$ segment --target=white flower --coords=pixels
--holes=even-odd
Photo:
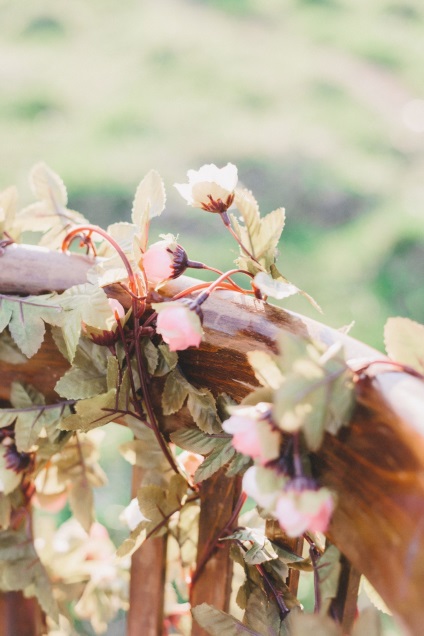
[[[189,184],[174,184],[178,191],[186,200],[189,205],[213,212],[223,212],[227,210],[233,202],[234,196],[234,191],[238,180],[237,167],[229,162],[225,167],[219,168],[213,164],[208,164],[203,166],[197,171],[193,170],[189,170],[187,174],[189,180]]]

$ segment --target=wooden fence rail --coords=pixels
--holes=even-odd
[[[421,599],[424,588],[424,390],[420,381],[399,371],[380,374],[361,384],[361,392],[349,426],[336,437],[328,435],[325,444],[313,459],[313,464],[322,484],[337,492],[337,507],[327,536],[341,551],[352,567],[346,569],[344,598],[340,602],[342,620],[347,628],[352,623],[354,602],[349,601],[357,587],[358,571],[366,576],[388,605],[413,635],[421,636],[424,623],[424,604]],[[327,344],[342,340],[349,358],[382,359],[382,354],[359,342],[320,323],[236,293],[223,291],[213,294],[204,306],[204,341],[200,348],[181,352],[180,359],[188,379],[217,393],[225,392],[237,400],[241,399],[257,384],[245,354],[254,349],[275,350],[275,336],[282,329],[301,335],[310,336]],[[0,258],[0,293],[32,294],[50,290],[62,290],[85,279],[85,273],[92,263],[89,258],[49,252],[35,247],[11,245]],[[128,636],[160,636],[162,632],[162,595],[166,545],[161,538],[143,545],[133,558]],[[51,400],[57,399],[53,387],[67,366],[47,337],[41,351],[25,365],[12,365],[2,362],[0,366],[0,399],[8,400],[11,380],[29,381]],[[209,602],[219,609],[227,609],[231,577],[231,562],[225,549],[216,552],[196,584],[193,596],[193,603]],[[201,508],[199,553],[222,522],[230,517],[239,485],[238,481],[218,475],[203,485],[202,500],[207,500],[207,489],[220,490],[219,509],[211,510],[210,504]],[[161,424],[166,434],[183,424],[188,413],[162,419]],[[165,293],[174,294],[194,282],[182,277],[165,288]],[[18,634],[3,624],[0,634]],[[194,625],[193,636],[203,636],[204,632]],[[35,627],[27,636],[38,634]]]

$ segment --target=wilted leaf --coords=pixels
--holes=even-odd
[[[407,318],[395,317],[387,320],[384,330],[384,337],[386,350],[389,357],[393,360],[409,366],[424,374],[424,325],[421,324]]]

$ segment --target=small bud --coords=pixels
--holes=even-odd
[[[148,282],[155,286],[167,280],[177,278],[186,270],[188,262],[188,258],[184,248],[173,240],[167,238],[151,245],[148,249],[142,256],[140,260],[140,266],[144,269]]]

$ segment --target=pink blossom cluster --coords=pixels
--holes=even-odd
[[[233,435],[232,444],[237,451],[250,457],[255,461],[255,465],[248,469],[243,478],[243,488],[247,495],[253,498],[265,511],[278,520],[281,527],[289,537],[298,537],[307,531],[314,532],[326,532],[334,507],[334,498],[327,488],[317,488],[312,480],[292,478],[279,472],[273,467],[280,454],[280,448],[282,440],[281,433],[273,424],[271,419],[272,403],[260,403],[254,406],[241,406],[234,409],[230,418],[223,423],[223,430]]]

